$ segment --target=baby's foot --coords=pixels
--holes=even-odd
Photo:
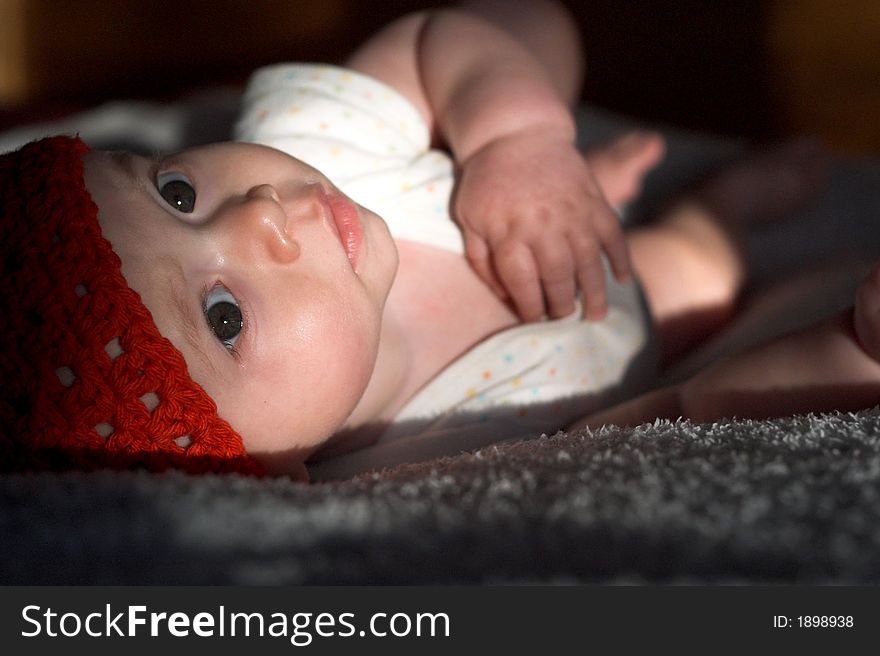
[[[657,222],[658,229],[677,240],[682,257],[687,256],[700,281],[703,297],[713,299],[714,304],[732,306],[747,277],[747,235],[751,224],[779,218],[808,202],[819,188],[824,169],[821,147],[813,140],[799,140],[780,147],[752,154],[720,168],[661,215]]]
[[[825,155],[820,143],[810,137],[792,141],[777,147],[755,152],[722,167],[707,178],[682,200],[681,205],[699,208],[698,212],[673,212],[668,215],[677,226],[702,241],[711,257],[725,255],[732,271],[736,270],[735,280],[739,286],[745,280],[747,239],[751,226],[783,218],[808,204],[823,187],[826,170]]]
[[[878,262],[857,290],[854,309],[854,324],[857,337],[864,350],[875,360],[880,361],[880,262]]]
[[[638,131],[625,134],[606,145],[583,153],[585,158],[610,204],[616,207],[624,206],[637,197],[641,191],[644,176],[659,163],[665,153],[665,144],[663,138],[658,133]]]
[[[802,138],[787,143],[781,146],[752,154],[722,169],[707,180],[695,193],[695,197],[726,222],[743,225],[759,223],[779,219],[794,212],[808,204],[824,186],[826,174],[826,158],[820,142],[811,138]]]

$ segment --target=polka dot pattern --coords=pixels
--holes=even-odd
[[[635,285],[618,285],[609,275],[608,284],[614,302],[603,322],[586,322],[581,317],[581,308],[565,319],[516,326],[495,335],[479,344],[447,367],[401,410],[396,419],[405,424],[429,423],[431,430],[447,429],[475,421],[497,426],[496,418],[503,415],[515,418],[519,425],[531,425],[542,432],[555,429],[608,403],[610,394],[634,394],[652,380],[656,370],[653,366],[633,367],[634,359],[644,357],[653,364],[653,343],[642,298]]]

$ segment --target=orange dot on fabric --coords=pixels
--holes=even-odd
[[[514,386],[518,386],[522,385],[522,379],[519,377],[515,377],[512,381],[512,385]]]
[[[488,370],[483,372],[482,376],[484,380],[490,380],[492,377],[492,372]]]
[[[554,368],[550,368],[547,373],[551,376],[555,376],[557,372],[558,371]]]

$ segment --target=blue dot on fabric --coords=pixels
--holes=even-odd
[[[512,354],[506,354],[502,356],[502,360],[506,363],[512,363],[514,358]]]
[[[563,352],[564,348],[561,344],[557,344],[555,347],[555,351],[559,353]]]

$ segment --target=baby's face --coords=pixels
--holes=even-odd
[[[193,379],[217,402],[219,413],[242,435],[246,449],[272,472],[303,473],[303,460],[347,421],[362,395],[372,374],[378,347],[382,311],[396,271],[397,252],[383,220],[341,195],[319,172],[275,149],[249,144],[219,144],[186,151],[156,161],[126,154],[93,152],[85,156],[86,184],[98,206],[101,229],[122,261],[123,275],[151,312],[160,332],[182,352]]]

